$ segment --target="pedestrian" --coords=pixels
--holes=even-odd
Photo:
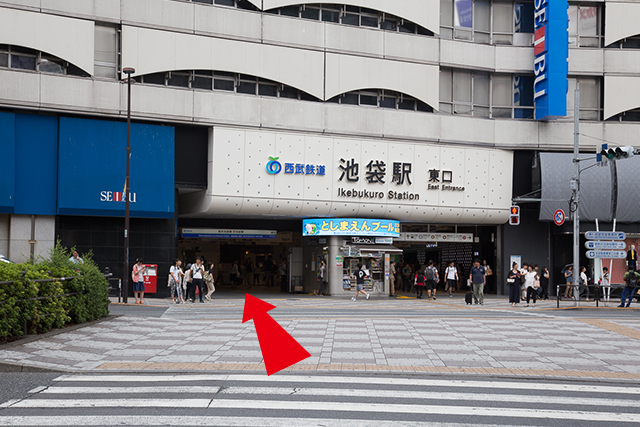
[[[588,283],[588,279],[586,275],[586,267],[581,265],[580,269],[580,273],[578,287],[578,294],[580,298],[584,294],[586,294],[586,301],[589,301],[590,291],[589,293]]]
[[[395,262],[391,260],[389,270],[389,279],[390,287],[389,292],[389,297],[397,297],[395,291],[395,279],[396,273]]]
[[[631,249],[628,251],[626,259],[627,263],[627,267],[631,270],[637,270],[638,264],[638,254],[635,248],[635,245],[631,245]]]
[[[396,269],[396,288],[402,291],[404,291],[404,285],[403,276],[402,272],[403,268],[402,262],[399,262]]]
[[[199,301],[204,304],[203,293],[203,286],[204,268],[203,263],[204,259],[201,257],[196,257],[196,263],[191,266],[191,273],[192,281],[191,292],[189,296],[190,301],[195,303],[195,292],[197,288],[199,295]]]
[[[188,263],[185,270],[185,274],[183,278],[183,285],[182,287],[184,295],[184,301],[188,300],[190,295],[191,295],[193,283],[192,276],[192,268],[193,264],[189,263]]]
[[[75,249],[72,253],[72,256],[68,260],[75,264],[82,264],[84,263],[82,258],[79,255],[78,251],[76,250]]]
[[[402,269],[403,281],[403,290],[404,292],[411,291],[413,281],[411,280],[412,272],[410,265],[407,262]]]
[[[233,286],[236,287],[238,286],[238,282],[240,274],[238,267],[238,262],[234,261],[229,271],[230,281]]]
[[[140,304],[144,304],[144,300],[143,302],[145,288],[144,283],[144,275],[146,268],[142,264],[142,258],[137,258],[132,270],[133,289],[134,293],[135,303]]]
[[[211,296],[215,291],[214,280],[215,282],[214,275],[214,268],[213,270],[214,264],[211,262],[209,262],[206,267],[203,276],[204,283],[207,288],[207,292],[204,297],[207,301],[211,301]]]
[[[491,268],[488,264],[486,260],[483,260],[482,265],[484,267],[485,271],[486,281],[485,281],[488,292],[492,292],[493,288],[493,272]]]
[[[357,286],[356,289],[356,294],[351,300],[356,301],[358,294],[361,293],[365,295],[368,301],[370,297],[370,294],[364,291],[364,282],[366,274],[362,265],[359,263],[357,264],[356,279]]]
[[[569,265],[564,271],[563,273],[565,278],[566,286],[564,296],[564,298],[570,298],[572,295],[574,278],[573,275],[573,266]]]
[[[421,267],[418,269],[414,278],[414,287],[416,294],[417,299],[422,299],[423,294],[423,290],[425,286],[425,275],[423,272],[423,266],[419,266]]]
[[[172,301],[174,304],[184,303],[184,300],[182,292],[182,287],[181,285],[184,274],[181,268],[181,260],[175,259],[173,264],[170,268],[169,277],[171,291]]]
[[[534,266],[530,265],[526,274],[524,278],[526,289],[526,303],[524,307],[528,307],[530,302],[531,298],[533,298],[533,308],[537,300],[537,296],[536,281],[539,287],[539,277],[534,270]]]
[[[469,279],[472,286],[472,290],[475,304],[483,305],[483,301],[484,295],[483,296],[484,286],[486,282],[486,278],[484,268],[480,264],[479,259],[476,259],[473,266],[470,271]]]
[[[599,284],[602,289],[603,293],[603,300],[607,302],[611,301],[610,300],[611,283],[610,282],[609,270],[608,267],[603,267],[603,272],[600,279]]]
[[[528,265],[525,261],[525,264],[524,262],[522,268],[520,271],[522,277],[521,282],[521,301],[525,301],[526,299],[526,289],[525,278],[524,278],[528,272]]]
[[[625,307],[625,300],[628,298],[626,305],[626,307],[630,307],[634,294],[640,278],[640,273],[636,272],[633,267],[629,266],[627,271],[624,276],[623,279],[625,283],[625,287],[622,293],[621,304],[617,307]]]
[[[324,292],[326,283],[326,265],[324,259],[320,261],[320,264],[318,268],[318,280],[320,281],[320,285],[319,289],[318,294],[324,296]]]
[[[507,282],[509,289],[509,301],[512,307],[516,307],[520,300],[521,278],[521,274],[518,268],[517,262],[513,262],[512,266],[512,270],[508,273]]]
[[[429,260],[428,265],[425,270],[425,278],[426,278],[425,282],[427,291],[427,295],[428,299],[436,300],[436,288],[439,281],[439,276],[438,271],[434,264],[434,260]]]
[[[280,282],[281,292],[287,292],[288,290],[288,271],[287,262],[286,258],[283,258],[279,266]]]
[[[547,267],[543,265],[542,270],[540,277],[540,299],[545,301],[549,300],[549,285],[550,273]]]
[[[454,261],[450,261],[448,266],[445,270],[446,284],[445,291],[449,290],[448,291],[451,298],[453,297],[453,292],[457,291],[457,283],[459,279],[458,273]]]

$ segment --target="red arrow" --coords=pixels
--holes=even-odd
[[[294,338],[271,317],[267,312],[275,308],[275,306],[253,296],[246,294],[242,324],[247,321],[253,319],[267,372],[269,376],[301,361],[311,356]]]

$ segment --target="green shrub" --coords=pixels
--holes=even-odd
[[[108,314],[108,283],[99,270],[90,253],[81,255],[85,264],[75,264],[68,260],[73,249],[66,249],[59,243],[51,250],[49,259],[34,263],[14,264],[0,263],[0,281],[11,281],[11,284],[0,284],[0,336],[6,340],[23,336],[25,321],[28,333],[39,333],[71,323],[76,324],[98,319]],[[42,282],[39,279],[62,279]],[[40,297],[52,297],[33,300]],[[62,296],[68,294],[74,295]]]

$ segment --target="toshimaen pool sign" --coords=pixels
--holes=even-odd
[[[567,12],[568,4],[566,0],[535,0],[534,23],[535,27],[534,44],[534,71],[535,77],[534,86],[535,120],[550,120],[566,116],[566,100],[568,85],[567,79],[568,67],[568,16]]]

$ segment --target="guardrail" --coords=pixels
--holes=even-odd
[[[622,291],[626,286],[623,284],[612,284],[610,288],[610,293],[608,302],[603,300],[603,288],[597,284],[591,285],[571,285],[574,296],[566,299],[562,298],[561,288],[566,290],[567,284],[557,284],[556,295],[557,308],[560,308],[560,301],[572,301],[576,306],[579,305],[580,301],[587,301],[590,297],[590,301],[595,301],[597,307],[599,307],[601,303],[608,303],[612,301],[621,301]],[[637,296],[638,287],[634,288],[632,303]],[[581,297],[586,289],[586,299]],[[575,293],[578,292],[578,299],[575,298]]]
[[[15,300],[16,303],[22,302],[39,301],[56,298],[68,297],[77,295],[88,292],[75,292],[71,293],[56,295],[51,295],[39,297]],[[32,279],[31,282],[38,283],[47,283],[73,280],[78,278],[78,276],[74,276],[70,277],[66,277],[45,279]],[[28,321],[33,320],[30,316],[29,318],[25,318],[23,326],[24,335],[27,335],[28,327]],[[14,281],[0,281],[0,285],[10,285],[16,282]],[[107,279],[114,275],[111,273],[106,273],[102,276]],[[39,316],[46,317],[51,315],[50,313],[44,313]],[[7,301],[0,301],[0,305],[4,305]],[[22,271],[22,276],[26,275],[26,272]]]

